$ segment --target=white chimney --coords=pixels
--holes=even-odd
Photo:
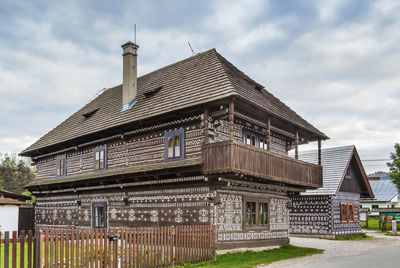
[[[123,50],[122,57],[123,55],[123,78],[122,101],[122,105],[123,103],[122,111],[125,111],[129,109],[136,103],[137,99],[136,100],[137,92],[137,50],[139,47],[138,45],[130,41],[121,46]]]

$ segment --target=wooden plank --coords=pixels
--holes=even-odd
[[[90,267],[90,252],[91,254],[89,246],[90,242],[90,230],[84,230],[85,235],[84,239],[85,247],[86,257],[85,255],[86,267]]]
[[[65,230],[63,229],[61,230],[60,231],[60,240],[59,238],[60,244],[60,267],[63,268],[64,266],[64,262],[65,246]]]
[[[94,230],[92,229],[89,230],[90,235],[90,239],[88,241],[90,244],[90,267],[93,268],[94,266],[94,255],[95,257],[94,252]]]
[[[12,234],[12,268],[16,268],[17,266],[17,231],[13,231]]]
[[[51,229],[49,235],[50,252],[49,260],[49,264],[51,267],[55,267],[54,260],[55,260],[54,255],[54,251],[55,237],[55,233],[54,229]]]
[[[23,229],[20,233],[20,263],[19,261],[20,265],[20,268],[24,268],[25,260],[25,232]]]
[[[45,255],[44,262],[45,268],[49,268],[50,264],[49,266],[49,230],[45,230],[44,244],[45,246]]]
[[[67,268],[69,268],[70,256],[69,251],[70,253],[70,230],[66,230],[65,233],[65,262],[64,260],[65,266]]]
[[[103,268],[104,255],[103,252],[104,249],[103,248],[104,241],[103,236],[104,236],[104,232],[105,231],[101,230],[99,232],[99,267],[102,268]]]
[[[9,231],[7,231],[5,232],[4,243],[4,266],[5,268],[9,268]]]
[[[54,245],[55,249],[54,256],[54,265],[56,268],[59,267],[59,258],[58,260],[59,256],[59,230],[55,230],[55,236]]]
[[[98,235],[99,237],[98,229],[95,229],[94,234],[94,248],[95,252],[94,256],[95,261],[94,266],[96,268],[98,268],[99,263],[98,248],[98,242],[99,238]]]
[[[80,232],[80,253],[81,251],[80,262],[81,262],[80,264],[81,266],[79,267],[85,267],[85,249],[84,245],[85,241],[85,234],[84,229],[81,229]]]
[[[35,267],[42,267],[42,232],[41,230],[37,230],[36,232],[35,247],[35,253],[34,251],[35,257]]]
[[[79,246],[80,230],[78,229],[76,229],[75,236],[75,267],[78,268],[80,267],[80,257],[81,259],[80,252],[80,244]]]
[[[71,229],[71,240],[70,247],[71,245],[70,252],[71,252],[70,257],[71,257],[70,264],[71,268],[74,268],[75,264],[74,260],[75,256],[75,251],[76,247],[75,240],[75,229]]]

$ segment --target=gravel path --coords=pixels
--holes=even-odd
[[[259,266],[258,267],[272,268],[279,267],[327,267],[399,267],[400,259],[400,236],[388,236],[371,232],[367,234],[376,238],[369,240],[348,241],[330,240],[311,238],[307,238],[291,237],[291,244],[296,246],[317,248],[326,250],[321,254],[276,262],[269,265]],[[385,250],[385,254],[381,253]]]

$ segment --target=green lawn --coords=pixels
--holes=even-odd
[[[378,230],[379,226],[379,220],[375,218],[369,218],[368,221],[368,229],[366,230]],[[391,222],[389,223],[387,223],[387,231],[391,231],[392,230],[392,226]],[[364,229],[366,229],[366,225],[364,221],[363,223],[362,221],[361,226]],[[397,223],[397,230],[400,231],[400,223]]]
[[[0,257],[1,259],[0,264],[0,268],[3,268],[4,262],[4,244],[1,244],[0,253]],[[16,258],[17,263],[17,267],[20,267],[20,243],[17,243]],[[28,246],[29,245],[25,244],[24,251],[25,260],[25,264],[27,267],[28,251]],[[13,267],[11,266],[12,262],[12,248],[10,245],[9,250],[9,267]],[[33,253],[33,248],[32,251]],[[33,262],[33,259],[32,260]]]
[[[323,253],[323,250],[311,248],[296,247],[291,245],[284,245],[279,248],[275,249],[261,251],[257,252],[249,251],[238,253],[234,253],[219,255],[217,255],[216,260],[197,264],[188,264],[182,267],[213,267],[240,268],[253,267],[262,264],[268,264],[276,261],[305,256]],[[0,255],[1,253],[1,261],[0,268],[3,268],[4,256],[4,245],[2,245]],[[20,267],[19,260],[20,259],[19,252],[19,242],[17,248],[17,267]],[[25,246],[25,267],[27,264],[27,246]],[[12,257],[10,247],[10,262]],[[11,261],[10,266],[11,268]]]
[[[374,238],[370,236],[365,235],[367,234],[363,234],[361,235],[352,235],[336,237],[335,240],[340,240],[344,241],[349,240],[369,240]]]
[[[217,256],[215,261],[203,262],[204,263],[186,265],[180,267],[202,267],[237,268],[241,268],[254,267],[261,264],[267,264],[278,261],[293,258],[306,256],[310,255],[319,254],[323,252],[323,250],[311,248],[298,247],[286,244],[280,247],[280,248],[256,252],[252,251],[248,251],[239,253],[232,253],[228,254],[218,255]]]

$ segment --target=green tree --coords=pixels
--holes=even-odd
[[[390,154],[390,158],[392,161],[393,162],[388,162],[387,164],[389,168],[390,172],[389,176],[393,179],[392,180],[397,187],[399,192],[400,192],[400,144],[398,143],[397,142],[394,146],[395,152]]]
[[[28,160],[18,157],[14,154],[5,154],[4,156],[0,154],[0,189],[9,191],[20,194],[24,193],[25,194],[29,195],[23,187],[34,180],[36,175],[34,170],[31,168],[31,164]]]

